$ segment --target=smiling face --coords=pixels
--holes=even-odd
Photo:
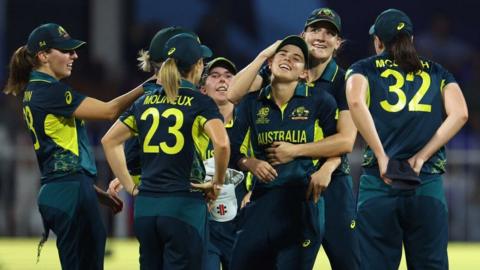
[[[336,28],[332,24],[328,22],[321,21],[308,26],[303,34],[304,39],[308,46],[311,58],[318,60],[323,62],[329,60],[333,55],[335,51],[340,47],[341,43],[341,39],[338,35]]]
[[[58,80],[65,78],[70,76],[73,68],[73,63],[78,57],[75,50],[63,51],[56,49],[52,49],[48,51],[42,51],[38,53],[38,58],[42,64],[40,70],[52,76]]]
[[[279,50],[274,56],[272,61],[269,63],[272,74],[276,80],[285,81],[297,81],[299,78],[304,79],[306,75],[305,66],[305,59],[303,54],[300,48],[294,45],[289,44],[279,49]]]
[[[211,69],[208,75],[205,80],[205,84],[201,88],[201,92],[209,96],[214,100],[217,105],[221,105],[225,104],[229,102],[227,98],[227,93],[232,77],[233,79],[233,75],[228,69],[218,66]]]

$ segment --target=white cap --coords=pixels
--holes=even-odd
[[[226,184],[222,186],[219,196],[213,203],[212,201],[212,206],[210,212],[213,220],[220,222],[224,222],[229,221],[234,219],[237,213],[237,207],[238,209],[237,201],[235,193],[235,184]]]
[[[236,186],[241,183],[244,179],[244,175],[243,172],[228,168],[225,175],[225,179],[224,180],[225,184],[233,184]],[[215,173],[215,162],[213,157],[203,161],[206,173],[205,179],[205,182],[211,181]]]

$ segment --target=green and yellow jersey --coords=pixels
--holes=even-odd
[[[248,185],[251,185],[251,175],[245,172],[245,181],[239,184],[235,188],[235,194],[237,199],[238,207],[240,207],[243,198],[247,192]],[[225,123],[225,127],[229,138],[233,138],[235,130],[234,128],[235,119],[238,111],[234,108],[234,114],[233,118],[229,122]],[[214,157],[213,145],[212,141],[207,138],[208,140],[204,142],[206,147],[200,147],[206,150],[202,152],[206,155],[204,157],[207,159]],[[244,148],[246,149],[242,149],[242,154],[248,157],[248,149]],[[229,167],[236,168],[236,164],[230,162]]]
[[[445,115],[442,96],[444,86],[455,81],[454,77],[440,65],[429,60],[421,59],[423,69],[416,73],[404,73],[386,52],[382,54],[361,60],[352,65],[347,72],[347,77],[353,74],[361,74],[368,79],[367,103],[375,124],[376,129],[387,155],[391,158],[400,159],[407,159],[414,155],[428,143],[444,120]],[[431,174],[439,174],[445,172],[446,159],[445,148],[441,147],[423,166],[421,172]],[[376,159],[371,149],[367,147],[364,153],[363,167],[377,167]]]
[[[319,91],[310,88],[303,83],[298,83],[293,96],[283,107],[278,107],[272,98],[270,85],[262,89],[260,93],[256,92],[251,93],[240,103],[234,127],[235,131],[231,139],[232,145],[232,158],[237,161],[244,156],[241,152],[241,145],[251,145],[250,154],[259,160],[267,160],[265,149],[269,147],[274,141],[282,141],[299,144],[317,141],[336,132],[335,112],[337,108],[334,98],[325,91]],[[318,165],[318,160],[314,160],[308,157],[300,157],[288,163],[275,166],[278,176],[275,180],[269,183],[260,182],[254,177],[255,188],[270,188],[278,186],[295,186],[308,185],[308,176],[316,170]]]
[[[182,79],[177,99],[173,102],[168,101],[161,85],[154,84],[144,85],[146,94],[138,99],[119,119],[137,134],[140,148],[141,184],[139,188],[141,192],[180,192],[191,191],[190,182],[204,182],[205,174],[202,158],[203,153],[201,140],[205,137],[204,124],[211,119],[223,119],[216,105],[211,98],[202,94],[196,90],[194,85]]]
[[[138,186],[140,183],[141,172],[140,153],[141,151],[137,136],[129,139],[124,143],[124,149],[127,165],[128,170],[134,181]],[[155,90],[156,79],[147,82],[143,84],[144,92],[145,94],[149,94],[149,91]]]
[[[307,84],[312,91],[325,91],[331,95],[334,98],[337,105],[337,109],[335,119],[338,120],[339,111],[349,110],[345,90],[345,71],[337,65],[336,61],[332,58],[328,63],[320,77],[315,81]],[[347,155],[341,155],[341,163],[332,175],[346,175],[350,174],[350,168]],[[264,87],[270,83],[271,72],[267,65],[262,67],[259,73],[263,80]]]
[[[75,91],[69,86],[44,73],[36,71],[32,71],[23,98],[23,109],[24,119],[31,136],[41,172],[41,183],[44,184],[53,181],[58,178],[78,173],[82,173],[92,176],[96,176],[96,168],[93,155],[90,149],[84,121],[74,117],[73,114],[85,97]]]

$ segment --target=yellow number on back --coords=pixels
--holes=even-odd
[[[144,153],[158,153],[159,151],[159,146],[157,145],[150,145],[150,142],[158,127],[159,123],[159,111],[155,108],[147,108],[149,109],[145,110],[141,116],[141,120],[146,120],[149,115],[153,116],[152,117],[152,124],[145,138],[143,146]]]
[[[168,109],[163,112],[161,116],[164,118],[168,118],[170,116],[175,116],[175,124],[171,127],[167,128],[169,133],[175,136],[175,143],[173,146],[169,146],[164,142],[162,142],[158,145],[151,145],[150,142],[158,127],[160,122],[160,115],[158,109],[154,108],[149,108],[145,110],[141,116],[141,120],[146,120],[148,116],[152,116],[152,124],[146,135],[143,146],[144,153],[159,153],[161,149],[161,151],[167,154],[173,155],[179,153],[183,148],[185,140],[183,134],[179,131],[183,124],[184,118],[183,113],[179,109],[173,108]]]
[[[26,122],[28,127],[33,134],[34,138],[35,138],[34,145],[34,149],[37,150],[41,147],[40,146],[38,138],[35,130],[33,124],[33,116],[31,110],[29,106],[25,106],[23,109],[24,118]]]
[[[167,128],[169,133],[174,135],[176,139],[176,143],[171,147],[166,144],[165,142],[161,142],[160,145],[161,150],[167,154],[176,154],[181,151],[184,145],[184,137],[182,133],[178,130],[182,127],[184,118],[182,113],[179,109],[171,108],[172,109],[168,109],[162,113],[162,117],[167,118],[170,116],[174,116],[176,119],[175,125],[174,126]]]
[[[402,110],[406,105],[406,97],[405,93],[401,88],[404,86],[405,80],[410,81],[414,81],[415,74],[414,76],[413,73],[408,73],[405,79],[401,73],[395,70],[388,69],[380,74],[380,76],[386,78],[390,76],[394,77],[396,81],[394,85],[389,86],[389,92],[393,92],[397,95],[398,99],[397,103],[391,104],[386,100],[382,100],[380,103],[381,107],[386,111],[391,112],[398,112]],[[416,74],[421,77],[422,83],[420,87],[408,104],[408,110],[410,111],[431,112],[431,105],[427,104],[421,104],[420,102],[429,89],[431,83],[431,79],[428,73],[422,71]]]
[[[389,69],[388,69],[383,72],[382,72],[380,76],[386,78],[390,76],[392,76],[396,79],[396,83],[394,85],[390,86],[389,87],[389,92],[393,92],[397,95],[398,99],[397,103],[392,105],[386,100],[381,101],[380,104],[383,109],[389,112],[396,112],[400,111],[405,107],[406,103],[406,98],[405,94],[402,90],[401,87],[403,87],[404,83],[404,79],[401,73],[395,70]]]
[[[431,83],[431,79],[428,73],[427,73],[423,71],[420,73],[416,75],[418,75],[422,78],[422,82],[421,86],[412,99],[409,103],[409,111],[431,112],[431,105],[427,104],[420,104],[420,102],[424,95],[425,95],[429,88]],[[413,81],[413,75],[411,79],[410,81]],[[407,75],[407,80],[409,79]]]

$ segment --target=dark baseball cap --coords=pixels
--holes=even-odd
[[[32,31],[29,36],[27,43],[27,48],[30,53],[35,54],[41,51],[52,48],[63,50],[74,50],[85,44],[86,42],[74,39],[72,39],[65,29],[61,26],[57,24],[53,23],[48,23],[39,26]]]
[[[318,22],[322,21],[331,23],[334,26],[338,33],[341,33],[341,19],[339,15],[333,10],[328,8],[320,8],[313,10],[309,17],[307,19],[305,25],[305,29],[309,26],[317,22]]]
[[[407,160],[390,159],[387,168],[385,175],[388,178],[392,180],[392,188],[396,189],[405,190],[411,190],[417,187],[422,183],[420,178],[411,167]]]
[[[378,36],[381,41],[387,43],[391,41],[397,34],[397,33],[404,32],[409,35],[413,35],[413,25],[409,17],[403,12],[399,10],[395,9],[389,9],[382,12],[376,19],[374,25],[371,26],[369,30],[369,34]]]
[[[234,63],[228,59],[223,57],[216,57],[216,58],[207,63],[205,67],[204,73],[206,74],[210,73],[211,70],[216,67],[222,67],[226,69],[232,73],[234,76],[237,72],[237,69]]]
[[[155,62],[162,62],[166,60],[166,56],[163,53],[164,48],[167,41],[172,37],[179,34],[184,33],[189,34],[198,40],[198,36],[193,32],[184,28],[176,26],[164,28],[158,31],[152,39],[150,43],[149,51],[150,59]]]
[[[216,58],[210,61],[205,65],[200,82],[200,85],[204,85],[207,77],[208,77],[212,69],[216,67],[222,67],[226,69],[231,73],[234,75],[237,73],[237,69],[234,63],[228,59],[223,57],[216,57]]]
[[[166,58],[172,58],[176,60],[178,67],[183,69],[187,69],[197,62],[200,58],[207,58],[212,56],[212,51],[206,46],[200,44],[199,40],[195,38],[191,35],[186,33],[182,33],[172,37],[167,41],[163,51]]]
[[[307,45],[304,40],[304,39],[299,36],[295,35],[290,35],[283,39],[277,48],[275,52],[276,54],[282,48],[287,45],[292,45],[296,46],[300,48],[304,56],[305,63],[308,63],[308,58],[309,54]]]

